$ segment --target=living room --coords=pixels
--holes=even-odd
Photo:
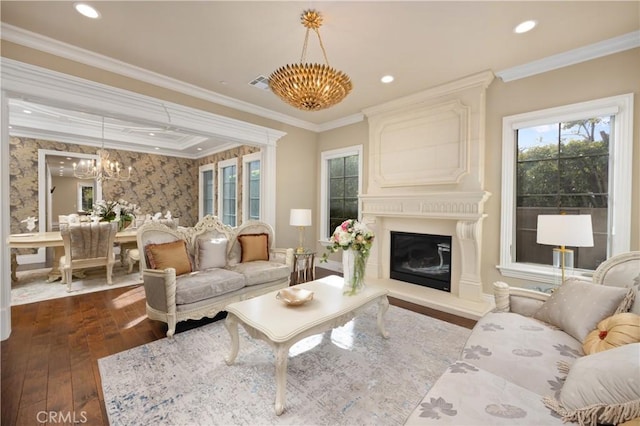
[[[512,116],[628,94],[635,94],[632,121],[638,122],[640,115],[636,97],[640,89],[636,71],[640,68],[640,51],[638,45],[638,4],[633,2],[618,2],[606,7],[593,2],[585,13],[591,19],[598,15],[615,14],[616,28],[603,35],[573,41],[564,49],[549,49],[554,53],[537,57],[524,55],[511,61],[509,66],[496,66],[489,59],[483,68],[469,69],[462,64],[457,72],[441,76],[436,84],[417,86],[396,97],[374,104],[365,105],[343,125],[337,126],[335,120],[322,120],[310,129],[295,125],[296,120],[283,121],[223,105],[147,81],[141,81],[118,73],[112,69],[100,69],[95,62],[39,50],[34,43],[2,40],[2,59],[44,68],[164,101],[273,130],[285,134],[278,140],[234,148],[238,157],[250,153],[257,146],[273,149],[273,185],[266,188],[265,197],[271,202],[269,223],[274,227],[278,247],[297,247],[298,230],[289,224],[289,211],[293,208],[311,209],[314,213],[312,226],[305,229],[307,243],[319,253],[323,252],[321,223],[322,153],[362,145],[362,195],[379,195],[370,191],[374,186],[372,131],[370,119],[374,112],[365,110],[394,101],[423,96],[418,102],[443,95],[437,90],[450,88],[470,76],[477,76],[490,69],[489,81],[476,95],[477,105],[474,110],[484,114],[472,127],[477,133],[473,149],[484,148],[469,157],[475,181],[472,190],[487,193],[482,202],[479,238],[474,237],[467,258],[477,256],[477,262],[464,271],[473,293],[472,300],[481,306],[470,307],[464,302],[456,306],[445,300],[440,303],[440,309],[477,320],[491,305],[494,281],[505,281],[514,286],[531,287],[532,281],[524,278],[525,274],[507,275],[504,262],[503,215],[503,118]],[[145,179],[167,181],[167,187],[178,188],[183,192],[154,193],[143,207],[150,213],[169,210],[187,226],[194,225],[199,218],[198,185],[198,167],[219,161],[214,154],[208,157],[188,159],[118,149],[117,154],[123,163],[134,165],[137,174],[160,162]],[[39,149],[55,149],[72,152],[94,152],[95,148],[54,141],[14,138],[7,144],[10,131],[4,128],[2,148],[3,201],[2,220],[2,240],[12,233],[25,232],[20,220],[39,213],[34,205],[37,180],[33,174],[34,157],[21,158],[28,166],[18,171],[13,161],[16,149],[29,150],[32,154]],[[510,80],[505,77],[494,77],[500,71],[592,45],[634,32],[633,43],[624,50],[613,48],[605,54],[580,61],[571,61],[535,74]],[[616,249],[616,253],[640,249],[640,195],[640,156],[633,154],[629,174],[621,184],[627,192],[628,241]],[[3,252],[2,338],[9,338],[11,329],[9,285],[10,252],[6,248]],[[129,183],[106,186],[104,198],[142,199],[148,188],[133,179]],[[292,36],[282,50],[294,59],[303,37]],[[467,190],[463,187],[448,183],[423,187],[421,192]],[[640,128],[631,125],[631,148],[634,153],[640,152]],[[340,44],[326,44],[335,66],[341,67],[340,60],[333,58],[341,49]],[[368,272],[384,275],[383,266],[372,257]],[[436,308],[432,301],[419,299],[415,294],[403,294],[406,299]],[[29,185],[12,186],[16,175],[29,180]],[[322,35],[329,37],[337,24],[322,29]],[[447,222],[446,226],[454,236],[457,228]],[[3,127],[8,127],[8,115],[3,113]],[[465,61],[456,58],[447,58],[460,64]],[[179,183],[170,180],[180,175]],[[463,271],[457,270],[458,282]],[[348,34],[341,43],[348,43]],[[296,22],[297,15],[288,18]],[[330,121],[332,126],[321,126]],[[461,265],[460,253],[456,258]]]

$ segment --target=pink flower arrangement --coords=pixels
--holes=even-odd
[[[355,219],[348,219],[336,228],[330,239],[331,245],[326,248],[330,253],[334,253],[341,249],[346,250],[351,249],[360,253],[360,255],[366,259],[369,255],[370,251],[375,235],[367,226]],[[326,260],[326,252],[322,259]]]

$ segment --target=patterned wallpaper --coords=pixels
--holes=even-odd
[[[125,182],[103,181],[103,199],[108,200],[123,199],[138,204],[145,213],[165,212],[169,209],[173,216],[180,218],[180,224],[186,226],[194,225],[198,219],[198,168],[202,165],[214,163],[258,151],[256,147],[242,146],[196,160],[109,149],[111,158],[134,167],[131,179]],[[96,154],[96,147],[27,138],[10,137],[10,199],[11,233],[27,232],[24,226],[20,221],[29,216],[38,216],[38,149]],[[239,160],[239,193],[241,193],[241,184],[242,162]],[[241,197],[239,197],[238,211],[241,218]]]

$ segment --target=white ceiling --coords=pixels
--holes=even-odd
[[[101,19],[92,20],[79,15],[69,1],[3,1],[0,5],[2,22],[112,59],[130,65],[130,69],[148,71],[169,81],[187,84],[210,95],[218,95],[241,106],[272,112],[312,126],[318,126],[358,114],[364,109],[485,70],[500,71],[640,30],[640,1],[593,1],[513,2],[357,1],[347,2],[325,1],[298,2],[244,1],[127,1],[89,2],[100,11]],[[306,8],[316,8],[324,14],[324,25],[320,30],[331,65],[351,75],[354,91],[340,104],[319,112],[299,111],[281,101],[269,91],[252,87],[248,83],[259,75],[267,76],[282,65],[299,61],[305,30],[299,22],[299,14]],[[139,125],[120,123],[122,128],[118,135],[123,142],[152,144],[154,139],[148,133],[159,133]],[[513,34],[514,26],[526,19],[536,19],[540,25],[532,31],[521,35]],[[317,39],[310,37],[308,61],[322,61]],[[193,143],[196,136],[181,134],[164,135],[175,143]],[[39,113],[52,124],[57,114],[78,122],[63,111],[43,111]],[[19,125],[23,105],[11,104],[12,121]],[[380,83],[380,77],[392,74],[396,81],[387,85]],[[3,38],[20,43],[20,37],[8,37],[5,30]]]

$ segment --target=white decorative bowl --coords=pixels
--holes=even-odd
[[[301,305],[313,299],[314,293],[313,291],[308,290],[296,287],[290,287],[288,288],[282,289],[277,293],[276,298],[281,301],[287,305],[294,306]]]

